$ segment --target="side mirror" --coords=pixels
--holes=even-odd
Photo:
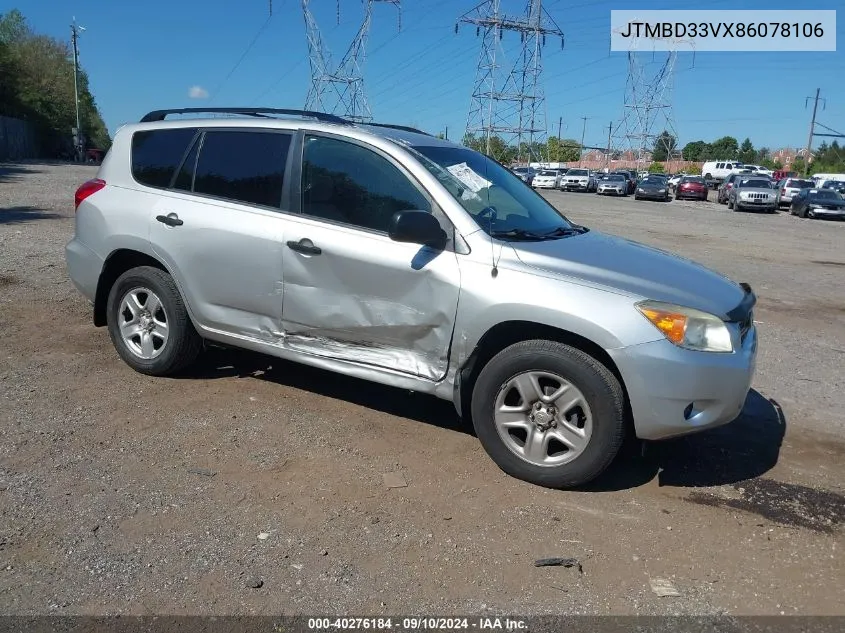
[[[388,234],[391,239],[398,242],[414,243],[439,248],[445,247],[448,237],[438,221],[431,213],[417,210],[397,211],[393,216],[390,224]]]

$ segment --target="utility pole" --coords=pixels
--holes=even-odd
[[[71,28],[72,36],[73,58],[74,85],[76,120],[76,125],[74,137],[76,158],[81,160],[82,136],[80,122],[79,93],[78,84],[78,71],[79,67],[78,58],[78,42],[79,32],[85,30],[84,27],[77,26],[74,16]]]
[[[581,166],[583,157],[584,142],[585,138],[586,127],[586,123],[589,117],[583,116],[585,117],[581,117],[583,121],[582,134],[580,147],[579,160],[579,167]]]
[[[562,116],[559,117],[558,128],[558,138],[559,142],[561,140],[562,130]]]
[[[446,125],[445,128],[445,140],[448,140],[448,125]]]
[[[820,88],[818,88],[814,100],[813,112],[810,125],[808,143],[807,142],[805,164],[807,168],[807,173],[809,173],[809,167],[812,157],[811,152],[815,129],[816,119],[818,104],[820,100]],[[807,107],[807,103],[814,97],[805,97],[805,108]],[[826,101],[824,105],[826,108]],[[824,103],[825,100],[821,99]]]
[[[458,18],[455,30],[457,34],[460,23],[472,26],[481,42],[481,47],[465,134],[486,138],[485,153],[491,154],[493,139],[498,138],[506,146],[516,146],[517,159],[521,161],[523,148],[527,142],[530,164],[535,141],[544,139],[548,131],[544,105],[545,101],[542,81],[542,51],[547,36],[559,38],[563,48],[563,33],[549,13],[542,8],[542,0],[526,0],[524,15],[512,16],[502,11],[503,0],[482,0],[477,6]],[[504,56],[503,36],[516,33],[520,39],[519,47]],[[510,63],[505,62],[506,56],[516,61]]]
[[[611,138],[613,123],[611,120],[608,127],[608,138],[606,154],[606,166],[609,171],[610,158],[611,148]]]

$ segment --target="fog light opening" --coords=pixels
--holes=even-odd
[[[694,402],[692,402],[688,404],[684,410],[684,419],[688,421],[693,414],[694,410]]]

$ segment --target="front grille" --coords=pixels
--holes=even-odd
[[[744,195],[746,199],[755,200],[764,200],[768,199],[770,194],[766,193],[749,193]]]

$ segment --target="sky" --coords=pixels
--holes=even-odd
[[[170,107],[247,106],[302,108],[311,79],[301,0],[274,0],[271,18],[268,0],[147,0],[143,2],[78,0],[0,0],[0,13],[18,7],[36,31],[69,40],[71,19],[86,28],[79,40],[81,64],[89,75],[91,88],[111,132],[151,110]],[[699,139],[709,141],[725,135],[751,139],[756,147],[803,147],[807,141],[812,105],[805,99],[821,88],[818,122],[841,131],[845,125],[845,10],[837,15],[838,52],[686,52],[677,54],[671,111],[680,144]],[[396,7],[384,1],[375,5],[363,74],[369,102],[376,121],[412,125],[433,133],[448,131],[449,138],[460,139],[466,126],[481,44],[473,26],[462,25],[455,34],[456,19],[478,4],[471,0],[401,0],[401,31]],[[559,121],[563,137],[580,139],[583,130],[587,146],[606,146],[608,125],[623,118],[628,60],[625,52],[609,52],[611,9],[738,9],[737,0],[710,0],[704,4],[689,0],[547,0],[542,4],[564,33],[564,42],[547,38],[543,53],[542,83],[546,96],[545,113],[551,135],[557,133]],[[337,0],[311,0],[312,11],[320,27],[324,44],[338,61],[354,36],[363,14],[361,1],[340,0],[339,23]],[[742,9],[794,9],[800,3],[784,0],[743,0]],[[524,10],[526,0],[501,0],[503,10],[513,16]],[[837,9],[842,0],[813,0],[807,9]],[[506,57],[519,45],[519,34],[510,33],[502,40]],[[660,63],[645,59],[652,73]]]

